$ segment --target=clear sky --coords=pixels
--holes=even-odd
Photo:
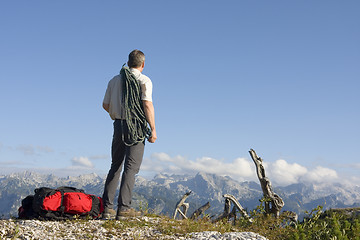
[[[0,174],[21,171],[25,169],[62,175],[75,175],[87,172],[107,173],[110,165],[110,149],[112,134],[112,120],[102,108],[102,102],[108,81],[119,72],[131,50],[140,49],[146,54],[146,65],[143,73],[151,78],[154,86],[153,99],[155,108],[158,139],[155,144],[147,144],[140,175],[148,176],[158,173],[190,173],[200,171],[229,175],[239,180],[252,180],[256,178],[254,167],[248,152],[251,147],[263,158],[270,175],[279,185],[309,180],[360,180],[360,107],[360,2],[355,0],[343,1],[324,0],[314,1],[256,1],[244,0],[222,1],[80,1],[0,1]]]

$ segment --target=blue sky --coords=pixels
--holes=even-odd
[[[1,1],[0,6],[0,105],[1,109],[0,132],[0,174],[21,171],[26,169],[63,175],[74,175],[86,172],[106,173],[110,165],[110,149],[112,133],[112,121],[101,106],[107,83],[121,68],[131,50],[140,49],[146,54],[146,65],[143,73],[152,79],[154,87],[153,97],[155,109],[158,139],[155,144],[147,144],[141,174],[150,176],[158,172],[185,173],[204,171],[233,176],[240,180],[256,179],[255,172],[248,151],[252,147],[266,162],[269,174],[279,183],[292,183],[309,179],[359,180],[360,132],[359,90],[360,64],[360,3],[356,1],[240,1],[146,1],[127,2],[115,1]]]

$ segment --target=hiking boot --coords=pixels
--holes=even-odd
[[[103,213],[102,218],[102,219],[106,220],[110,220],[115,219],[116,213],[116,211],[115,210],[106,208]]]
[[[130,208],[129,209],[118,211],[120,210],[118,210],[116,218],[116,220],[122,220],[123,218],[132,217],[136,217],[141,216],[141,212],[139,211],[134,210],[136,209]]]

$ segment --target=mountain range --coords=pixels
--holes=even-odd
[[[223,212],[225,200],[223,194],[232,194],[245,209],[251,210],[258,206],[263,193],[259,184],[251,181],[245,182],[238,182],[229,177],[201,172],[195,175],[175,175],[159,174],[150,180],[137,175],[133,198],[133,206],[145,210],[145,209],[154,213],[172,216],[177,203],[185,193],[191,191],[190,195],[186,201],[190,206],[188,211],[188,215],[206,203],[210,201],[210,207],[205,213],[215,217]],[[105,178],[101,177],[94,173],[72,177],[61,178],[51,174],[44,175],[33,172],[23,172],[0,176],[0,217],[7,218],[11,216],[17,217],[17,210],[21,204],[21,200],[28,195],[34,194],[34,189],[41,187],[47,187],[56,188],[62,186],[69,186],[83,189],[87,193],[101,196],[104,188]],[[282,187],[274,187],[274,191],[284,200],[285,204],[282,210],[292,211],[297,213],[300,217],[303,216],[305,211],[309,211],[320,205],[327,209],[332,208],[355,207],[360,207],[360,186],[348,186],[344,184],[328,184],[300,183]]]

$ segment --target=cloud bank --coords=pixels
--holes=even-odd
[[[244,158],[237,158],[231,162],[227,162],[209,157],[204,157],[193,160],[190,160],[180,155],[173,157],[165,153],[153,153],[150,158],[144,160],[141,169],[141,171],[156,173],[181,174],[193,174],[199,172],[211,173],[224,176],[229,176],[239,181],[258,181],[256,173],[255,165],[251,160]],[[334,170],[320,166],[318,166],[313,169],[309,169],[296,163],[288,163],[286,160],[280,159],[274,162],[265,162],[263,163],[265,170],[266,176],[270,178],[271,182],[275,185],[280,185],[282,186],[304,182],[320,183],[325,182],[334,182],[339,181],[338,173]]]
[[[225,176],[229,176],[234,179],[240,181],[253,181],[258,182],[255,165],[251,159],[243,158],[240,157],[230,161],[208,157],[203,157],[193,160],[180,155],[175,156],[171,156],[163,152],[154,153],[148,158],[144,158],[141,168],[140,175],[150,177],[158,173],[179,174],[195,174],[199,172],[203,172]],[[352,185],[360,182],[360,177],[357,175],[349,174],[344,178],[343,176],[339,177],[338,173],[333,169],[328,168],[321,166],[317,166],[313,168],[308,168],[297,163],[290,163],[283,159],[280,159],[274,162],[263,162],[266,175],[274,186],[284,186],[299,183],[312,183],[319,184],[324,183],[347,182]],[[84,156],[71,157],[69,165],[56,168],[51,168],[51,166],[23,160],[0,160],[0,174],[4,174],[26,170],[33,170],[39,172],[56,173],[62,176],[84,174],[94,172],[102,174],[106,174],[109,168],[104,166],[110,165],[111,161],[109,154],[104,155]],[[38,155],[41,153],[50,153],[54,150],[45,146],[19,145],[15,148],[11,148],[27,155]],[[349,169],[355,170],[360,168],[360,164],[356,163],[346,167]],[[92,162],[107,160],[96,166]],[[0,151],[4,149],[4,145],[0,144]]]
[[[144,159],[141,169],[143,171],[158,172],[164,173],[185,174],[183,173],[193,174],[199,172],[203,172],[212,173],[220,175],[225,175],[234,176],[238,179],[247,178],[251,178],[253,174],[252,167],[249,161],[243,158],[236,158],[233,162],[229,163],[209,157],[205,157],[199,158],[194,161],[184,158],[186,157],[180,156],[171,157],[165,153],[153,153],[150,159]]]
[[[84,157],[75,157],[71,159],[72,165],[73,167],[88,168],[94,168],[94,164],[88,159],[90,158]]]

